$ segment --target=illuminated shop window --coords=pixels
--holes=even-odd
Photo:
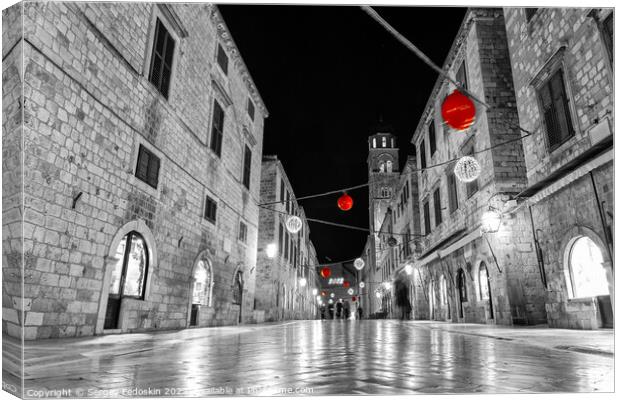
[[[600,248],[589,238],[584,236],[577,239],[573,244],[570,251],[569,268],[573,297],[579,298],[584,297],[590,297],[604,295],[609,295],[609,290],[605,272],[603,265],[603,258]]]

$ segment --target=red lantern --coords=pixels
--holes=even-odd
[[[343,287],[345,288],[349,288],[350,284],[348,281],[344,281],[343,283]]]
[[[345,193],[339,198],[337,203],[339,208],[343,211],[347,211],[351,209],[353,206],[353,199],[346,193]]]
[[[444,120],[449,126],[457,130],[464,130],[470,127],[475,122],[476,109],[475,105],[469,97],[463,94],[458,89],[453,91],[450,95],[446,97],[442,105],[441,113]]]
[[[326,292],[325,291],[321,291],[321,296],[324,296],[322,297],[326,296]]]
[[[324,278],[329,278],[327,277],[331,276],[331,269],[328,267],[323,267],[320,271],[321,276]]]
[[[356,296],[353,296],[352,299],[353,302],[357,301],[356,300]]]

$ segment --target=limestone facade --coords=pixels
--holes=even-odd
[[[4,89],[3,149],[12,152],[3,166],[4,212],[9,213],[3,224],[3,331],[10,335],[32,339],[254,322],[253,310],[258,232],[258,208],[263,128],[266,109],[216,6],[205,4],[23,2],[3,12],[3,71]],[[19,271],[23,268],[23,294]],[[17,124],[23,110],[23,127]],[[22,158],[24,170],[17,168]]]

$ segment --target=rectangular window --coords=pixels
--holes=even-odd
[[[248,242],[247,241],[247,226],[244,222],[240,222],[239,229],[239,240],[244,243]]]
[[[544,85],[538,89],[538,94],[545,123],[549,146],[550,151],[554,149],[574,135],[574,132],[571,119],[568,101],[564,84],[562,69],[558,69]]]
[[[291,199],[290,194],[287,189],[286,194],[286,210],[289,214],[290,213],[291,207]]]
[[[223,140],[224,122],[225,115],[224,111],[217,101],[214,101],[214,106],[212,124],[211,145],[211,149],[215,152],[218,157],[221,157],[222,144]]]
[[[466,69],[465,60],[463,60],[457,72],[456,77],[456,81],[462,84],[463,89],[468,89],[468,85]]]
[[[431,233],[431,232],[430,210],[429,205],[428,200],[424,202],[424,207],[423,211],[424,213],[424,217],[425,235],[427,235]]]
[[[209,221],[215,224],[216,220],[217,206],[217,202],[212,198],[208,196],[206,196],[205,209],[204,214],[204,218]]]
[[[525,8],[526,20],[529,22],[531,20],[538,10],[538,8]]]
[[[138,155],[135,176],[146,183],[157,190],[158,182],[158,177],[160,165],[160,159],[142,145],[140,145]]]
[[[156,21],[155,30],[149,75],[149,80],[166,99],[168,98],[174,51],[175,47],[175,41],[158,17]]]
[[[430,151],[430,155],[431,159],[432,157],[436,151],[436,140],[435,129],[434,120],[431,120],[431,121],[428,127],[428,132],[429,136],[428,140],[429,140]]]
[[[426,157],[425,142],[423,139],[420,144],[420,150],[419,152],[420,154],[421,168],[426,168]]]
[[[288,260],[289,258],[289,237],[288,232],[284,232],[284,258]]]
[[[284,192],[285,189],[284,182],[281,178],[280,183],[280,198],[279,198],[282,203],[285,199]]]
[[[222,71],[227,75],[228,71],[228,57],[225,52],[221,45],[218,44],[217,57],[217,62]]]
[[[248,98],[247,108],[247,112],[250,117],[252,121],[254,121],[255,115],[255,108],[254,104],[251,99]]]
[[[438,187],[434,192],[434,202],[435,222],[435,226],[441,225],[442,219],[441,201],[440,196],[440,188]]]
[[[447,177],[448,186],[449,202],[449,207],[450,213],[452,213],[459,208],[458,199],[456,178],[453,172],[450,172]]]
[[[248,190],[250,187],[251,169],[251,165],[252,153],[249,147],[246,144],[245,149],[244,155],[243,174],[243,184]]]

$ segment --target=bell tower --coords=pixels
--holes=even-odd
[[[369,187],[369,199],[370,229],[377,232],[380,228],[388,208],[389,202],[400,178],[398,153],[395,136],[390,133],[391,129],[387,126],[378,127],[377,132],[368,138],[369,150],[368,161]]]

